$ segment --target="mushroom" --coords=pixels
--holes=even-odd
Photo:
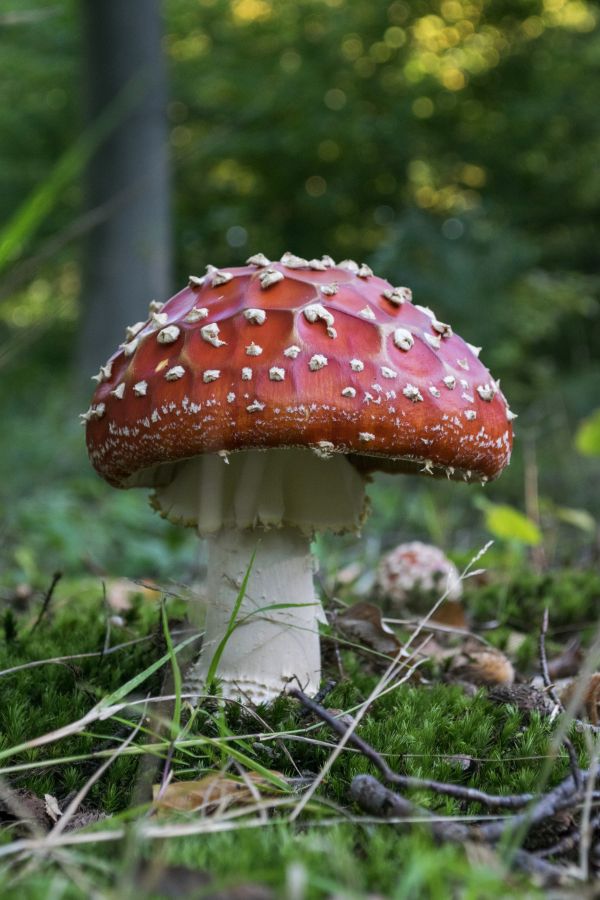
[[[382,558],[377,571],[377,584],[381,593],[393,607],[401,609],[407,606],[420,610],[424,599],[428,605],[445,593],[447,601],[459,601],[462,595],[462,587],[458,570],[439,548],[419,541],[400,544]]]
[[[169,520],[196,528],[208,541],[208,607],[202,653],[187,679],[189,688],[199,695],[205,688],[208,673],[216,668],[223,697],[262,703],[276,697],[292,680],[309,692],[318,690],[320,678],[319,624],[324,616],[312,582],[314,565],[310,544],[316,531],[357,532],[366,515],[365,483],[371,471],[419,473],[467,481],[494,479],[509,462],[512,443],[511,415],[501,391],[471,348],[447,326],[440,332],[432,311],[412,305],[408,288],[396,288],[350,260],[337,266],[326,256],[321,267],[288,253],[277,263],[255,255],[245,266],[227,269],[225,280],[210,266],[211,278],[195,279],[161,307],[161,323],[150,320],[136,333],[134,347],[126,343],[109,361],[84,419],[90,460],[100,475],[117,488],[152,487],[154,507]]]

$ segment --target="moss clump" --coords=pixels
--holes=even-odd
[[[71,656],[75,658],[26,668],[0,676],[0,752],[75,721],[86,713],[96,703],[142,670],[165,649],[152,633],[152,623],[157,620],[156,612],[138,602],[127,612],[124,626],[111,628],[111,647],[140,637],[146,639],[104,656],[102,652],[106,635],[106,617],[101,584],[95,579],[61,583],[49,612],[32,632],[33,612],[11,619],[10,639],[0,635],[0,671],[38,661]],[[60,798],[79,788],[100,763],[89,755],[112,745],[110,738],[128,733],[129,729],[109,720],[94,724],[93,730],[20,754],[3,764],[35,763],[66,756],[82,758],[68,766],[46,767],[15,773],[11,779],[13,786],[31,791],[39,796],[48,793]],[[105,811],[110,812],[127,804],[136,764],[135,760],[120,758],[92,791],[89,800]],[[148,683],[151,690],[160,691],[161,673]],[[118,803],[107,803],[107,797],[119,797]]]
[[[570,631],[596,625],[600,600],[600,572],[592,570],[565,569],[540,574],[527,570],[514,574],[509,580],[481,587],[469,595],[469,604],[476,618],[481,621],[492,618],[502,624],[528,632],[541,623],[544,610],[547,606],[550,613],[551,631],[561,630]]]

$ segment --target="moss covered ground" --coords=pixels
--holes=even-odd
[[[155,720],[139,720],[144,698],[157,696],[174,659],[165,656],[169,634],[175,645],[185,636],[180,600],[167,600],[168,634],[162,626],[160,594],[132,594],[130,608],[112,623],[107,641],[107,609],[100,580],[92,578],[60,581],[47,611],[36,626],[41,601],[23,602],[21,611],[5,611],[0,636],[0,860],[3,898],[212,896],[335,897],[379,896],[405,898],[537,896],[535,883],[509,871],[502,854],[467,846],[435,845],[424,829],[370,821],[348,798],[353,775],[376,772],[363,755],[351,749],[343,752],[302,814],[293,823],[288,818],[302,787],[322,768],[334,745],[330,731],[303,713],[296,700],[283,699],[252,714],[235,707],[225,716],[211,703],[193,714],[184,702],[179,723],[186,731],[184,744],[172,751],[169,729],[160,731]],[[550,787],[566,775],[568,763],[563,752],[550,761],[554,725],[535,714],[527,719],[513,706],[491,702],[483,689],[473,694],[425,669],[421,683],[404,683],[377,700],[360,725],[359,734],[385,755],[389,764],[402,773],[468,785],[493,793],[536,791],[544,777]],[[196,780],[231,765],[232,753],[249,770],[279,772],[295,786],[263,820],[205,815],[201,834],[149,837],[139,824],[173,822],[168,815],[151,816],[136,788],[140,752],[148,741],[161,766],[167,757],[175,780]],[[560,576],[522,576],[517,582],[474,589],[469,602],[480,622],[496,617],[495,643],[507,644],[516,627],[530,633],[520,648],[522,672],[536,668],[533,628],[548,599],[553,599],[558,631],[593,622],[600,590],[597,575],[567,572]],[[119,840],[73,844],[17,855],[7,853],[10,842],[46,832],[53,824],[41,802],[54,797],[62,810],[136,726],[141,726],[134,740],[91,786],[81,806],[78,835],[120,830]],[[16,752],[12,749],[78,719],[161,657],[167,661],[128,694],[136,703],[61,739]],[[361,654],[343,652],[344,674],[326,701],[329,708],[350,711],[367,697],[378,678]],[[439,816],[465,816],[482,810],[439,795],[419,790],[411,798]],[[198,814],[176,814],[175,826],[199,823]],[[15,810],[15,801],[34,811],[28,824]],[[583,761],[583,745],[578,734],[574,739]],[[32,667],[31,662],[63,658]]]

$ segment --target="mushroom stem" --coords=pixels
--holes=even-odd
[[[321,604],[315,593],[313,582],[314,564],[310,549],[310,538],[294,526],[268,530],[224,528],[208,539],[209,556],[207,586],[209,605],[206,616],[203,649],[200,657],[188,674],[186,687],[191,693],[200,694],[205,690],[207,678],[216,654],[221,653],[215,672],[224,698],[261,703],[275,698],[291,683],[309,693],[318,691],[320,680],[319,622],[324,620]],[[254,553],[254,559],[243,599],[235,617],[236,603]],[[223,648],[221,643],[234,624]]]

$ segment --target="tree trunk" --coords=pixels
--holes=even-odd
[[[93,121],[112,105],[116,112],[116,122],[107,139],[99,145],[89,165],[87,175],[87,207],[105,212],[99,225],[91,232],[86,249],[82,295],[82,325],[79,349],[79,369],[90,374],[123,342],[125,325],[147,318],[148,302],[154,298],[165,300],[169,294],[171,253],[170,238],[168,134],[166,115],[167,93],[165,67],[161,46],[162,26],[159,0],[82,0],[89,119]]]

